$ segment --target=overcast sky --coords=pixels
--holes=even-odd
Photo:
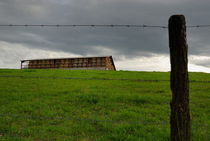
[[[0,27],[0,68],[20,68],[20,60],[26,59],[63,57],[112,55],[118,70],[160,71],[170,71],[169,57],[168,36],[168,29],[154,28],[105,28],[101,27],[97,28],[83,27],[60,28],[22,27]],[[210,24],[210,0],[0,0],[0,24],[137,24],[160,25],[167,26],[169,17],[174,14],[185,14],[187,25]],[[210,32],[210,27],[206,28],[198,28],[188,29],[189,61],[189,71],[195,71],[210,72],[210,42],[209,38]]]

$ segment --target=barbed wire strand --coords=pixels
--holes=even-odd
[[[0,27],[125,27],[130,28],[128,27],[144,28],[161,28],[165,29],[169,27],[168,26],[162,25],[155,25],[139,24],[0,24]],[[206,27],[210,27],[210,25],[208,24],[201,24],[199,25],[188,25],[185,27],[192,28],[197,28]]]
[[[56,116],[38,116],[34,115],[30,116],[26,115],[12,114],[0,114],[0,118],[10,117],[11,118],[28,119],[46,120],[63,120],[78,121],[95,122],[101,122],[121,124],[132,124],[137,125],[135,124],[144,125],[168,125],[171,123],[165,121],[161,122],[144,121],[137,120],[135,121],[131,121],[115,120],[110,120],[102,119],[104,120],[99,119],[83,118],[68,117]],[[194,124],[192,125],[199,126],[205,126],[209,127],[210,125],[206,124]]]
[[[190,25],[186,27],[191,28],[196,28],[205,27],[203,28],[207,27],[210,27],[210,25]]]
[[[125,124],[133,124],[137,125],[135,124],[146,125],[165,125],[170,123],[168,122],[156,122],[140,121],[131,121],[115,120],[108,120],[104,119],[104,120],[99,119],[83,118],[68,117],[56,116],[58,117],[54,116],[34,116],[36,115],[29,116],[25,115],[9,114],[0,114],[0,118],[8,117],[12,118],[27,119],[45,120],[63,120],[78,121],[95,122],[104,122],[108,123]]]
[[[167,26],[155,25],[148,25],[142,24],[144,25],[130,24],[0,24],[0,27],[111,27],[109,28],[114,27],[125,27],[130,28],[128,27],[144,28],[163,28],[163,29],[167,28]]]
[[[19,75],[21,76],[15,75],[0,75],[0,78],[24,78],[28,79],[26,78],[39,79],[68,79],[72,80],[70,79],[75,80],[114,80],[119,81],[117,80],[122,81],[129,81],[144,82],[168,82],[171,80],[153,80],[135,79],[119,78],[93,78],[89,77],[91,78],[79,77],[52,77],[48,76],[50,77],[46,76],[23,76]],[[210,83],[210,81],[201,81],[195,80],[191,80],[188,82],[195,83]]]

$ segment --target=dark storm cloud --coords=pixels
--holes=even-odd
[[[150,1],[136,0],[109,0],[105,1],[97,0],[20,0],[6,0],[0,2],[0,24],[139,24],[162,25],[167,25],[168,18],[173,14],[184,14],[186,17],[189,25],[204,24],[210,24],[210,19],[208,18],[210,11],[209,7],[210,1],[182,0],[175,1],[165,0],[154,0]],[[139,55],[143,56],[149,55],[152,53],[164,54],[168,53],[168,33],[167,29],[143,28],[89,28],[85,27],[79,28],[41,28],[37,27],[31,28],[12,27],[4,28],[0,27],[0,40],[13,43],[18,43],[26,45],[29,48],[37,48],[53,50],[61,50],[66,52],[70,52],[83,55],[100,53],[100,47],[110,49],[115,51],[117,55],[123,55],[127,57],[135,57]],[[188,29],[188,38],[190,49],[190,54],[201,55],[206,55],[210,53],[209,45],[210,41],[207,36],[210,34],[210,29]],[[94,49],[98,47],[97,51]]]

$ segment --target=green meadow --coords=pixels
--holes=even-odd
[[[168,141],[170,134],[170,123],[169,125],[170,107],[169,105],[171,97],[170,85],[169,81],[170,73],[166,72],[142,72],[120,71],[104,71],[82,70],[23,70],[1,69],[0,72],[0,141]],[[190,107],[192,119],[192,135],[193,141],[210,141],[210,74],[206,73],[190,73],[190,103]],[[140,80],[165,80],[163,81],[138,81]]]

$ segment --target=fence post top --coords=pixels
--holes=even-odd
[[[169,19],[169,23],[172,21],[180,21],[184,23],[185,23],[185,16],[183,15],[172,15]]]

